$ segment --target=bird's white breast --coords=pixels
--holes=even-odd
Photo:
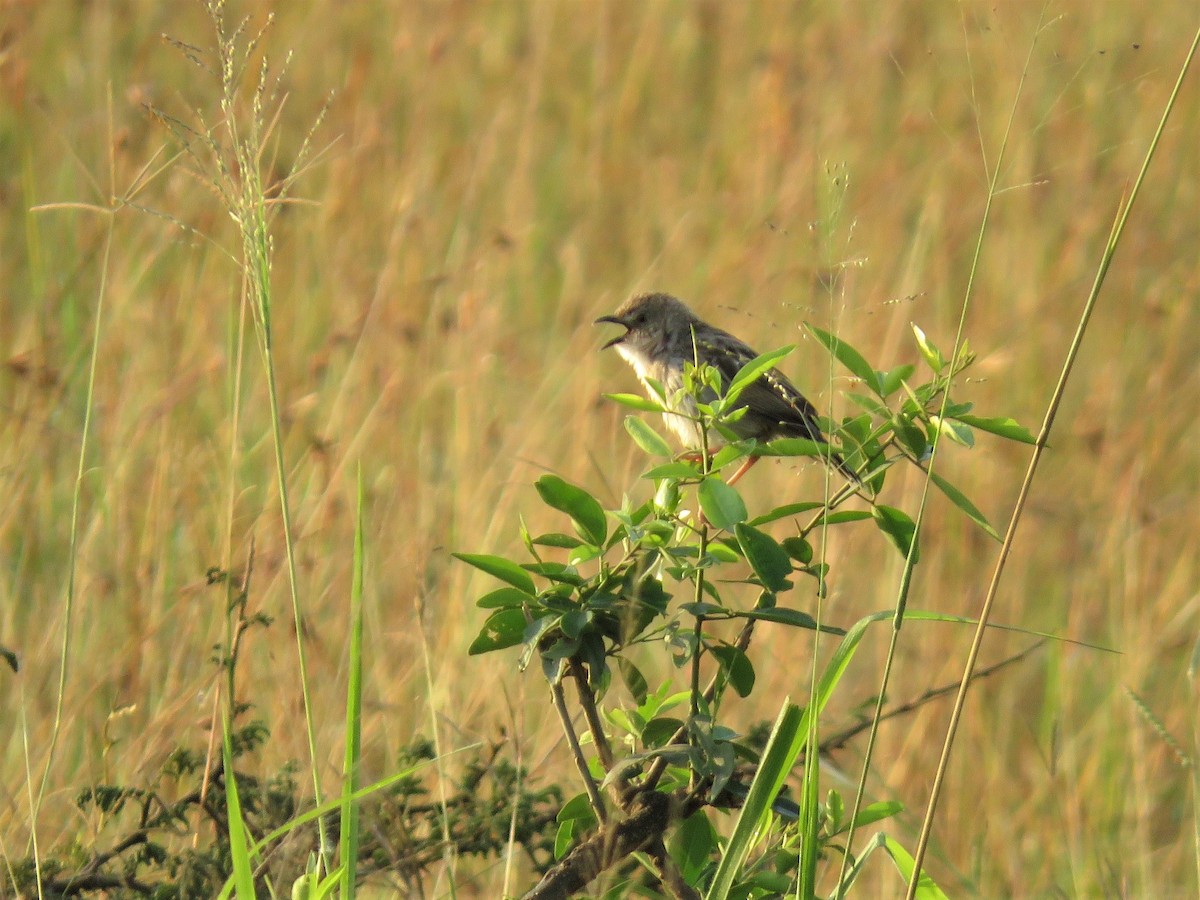
[[[700,429],[696,421],[688,417],[696,414],[695,406],[690,397],[683,397],[680,403],[672,405],[675,394],[683,388],[682,362],[676,361],[672,364],[653,363],[648,356],[635,347],[617,345],[616,349],[631,366],[644,386],[650,399],[657,400],[658,396],[649,381],[655,380],[665,389],[668,406],[683,414],[663,413],[664,422],[687,449],[698,449],[702,444]],[[710,432],[709,439],[710,447],[721,442]]]

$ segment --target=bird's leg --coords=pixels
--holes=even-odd
[[[751,454],[732,476],[727,480],[726,484],[731,486],[741,478],[760,458]]]

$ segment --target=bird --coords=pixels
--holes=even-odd
[[[684,393],[684,363],[703,363],[715,368],[721,377],[722,395],[740,369],[759,355],[739,338],[702,320],[682,300],[663,292],[634,295],[613,314],[598,317],[593,324],[613,323],[627,330],[603,345],[601,349],[613,347],[629,363],[654,400],[659,398],[650,383],[657,381],[665,390],[669,410],[663,420],[684,446],[694,451],[707,444],[711,449],[719,440],[705,441],[697,415],[695,399]],[[820,427],[816,409],[778,369],[771,368],[744,389],[736,401],[735,409],[745,408],[745,414],[725,424],[739,439],[763,442],[778,438],[803,438],[822,444],[828,443]],[[855,484],[861,483],[855,471],[837,454],[831,451],[825,458]],[[753,452],[726,483],[735,484],[759,459]],[[711,403],[718,397],[707,387],[700,392],[700,402]]]

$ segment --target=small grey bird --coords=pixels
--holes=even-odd
[[[603,345],[603,349],[615,346],[649,390],[648,378],[658,381],[664,388],[669,401],[684,385],[684,363],[697,361],[714,367],[721,375],[723,387],[727,387],[739,370],[759,354],[734,336],[699,319],[685,303],[666,293],[649,293],[632,297],[613,314],[596,319],[594,324],[611,323],[623,326],[627,331]],[[737,407],[748,409],[743,416],[727,426],[740,438],[763,442],[782,437],[797,437],[827,444],[820,429],[815,408],[782,373],[772,367],[739,395]],[[693,399],[685,397],[672,413],[663,414],[665,422],[687,448],[698,449],[703,444]],[[830,454],[829,461],[851,480],[859,483],[859,478],[837,454]],[[733,484],[759,459],[752,455],[727,482]],[[702,402],[710,402],[717,397],[708,389],[701,394]]]

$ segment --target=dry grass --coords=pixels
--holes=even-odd
[[[275,280],[277,342],[321,770],[333,785],[340,761],[355,463],[367,473],[370,521],[364,741],[368,770],[382,775],[410,735],[428,730],[432,703],[449,746],[508,730],[545,780],[571,777],[541,695],[498,657],[464,658],[482,616],[470,603],[485,582],[449,559],[449,550],[513,551],[518,511],[537,511],[531,480],[552,470],[617,502],[641,464],[601,390],[634,387],[620,361],[599,354],[590,321],[638,288],[664,287],[762,348],[802,340],[801,321],[834,327],[884,365],[913,360],[908,321],[949,345],[996,151],[1042,4],[547,4],[281,4],[266,47],[274,58],[294,49],[274,151],[284,172],[328,91],[337,92],[320,135],[333,145],[277,221]],[[239,274],[225,253],[237,240],[206,184],[182,160],[158,170],[177,148],[141,106],[215,114],[216,85],[158,38],[161,32],[206,47],[212,33],[201,9],[179,4],[8,3],[0,45],[0,284],[0,642],[21,654],[21,675],[0,673],[0,834],[6,854],[22,855],[30,825],[21,729],[36,765],[48,742],[56,692],[74,482],[107,219],[90,211],[29,211],[60,200],[102,204],[140,184],[135,202],[176,221],[123,207],[114,220],[79,537],[76,616],[61,742],[38,827],[43,848],[94,833],[71,803],[85,783],[148,777],[177,742],[205,742],[217,676],[207,657],[224,630],[223,593],[204,585],[204,570],[221,562],[230,478],[236,491],[235,555],[258,541],[257,607],[278,620],[247,649],[241,685],[274,729],[267,762],[306,757],[263,384],[254,365],[243,387],[241,432],[230,435]],[[1195,144],[1200,98],[1192,77],[1117,259],[998,604],[998,620],[1117,648],[1119,656],[1062,644],[975,691],[959,740],[929,864],[948,890],[972,883],[981,895],[1194,894],[1197,882],[1189,775],[1124,694],[1132,689],[1192,749],[1197,696],[1186,672],[1199,621],[1197,397],[1200,393]],[[983,410],[1038,423],[1119,199],[1135,173],[1196,22],[1186,3],[1141,12],[1125,4],[1056,2],[1037,41],[967,328],[984,376],[968,391]],[[971,615],[996,547],[940,506],[930,520],[913,606]],[[870,791],[910,805],[900,830],[920,822],[947,712],[934,704],[883,729]],[[892,603],[900,559],[866,530],[833,546],[833,619],[848,621]],[[910,624],[891,692],[898,701],[959,676],[968,630]],[[945,454],[946,472],[996,521],[1008,515],[1025,450],[986,441],[974,451]],[[761,717],[805,684],[802,652],[781,639],[760,645]],[[744,484],[752,506],[789,490],[820,491],[816,466],[761,465]],[[825,407],[843,408],[819,348],[805,341],[787,366]],[[844,703],[870,694],[878,673],[864,654]],[[1025,637],[997,633],[984,650],[988,661],[1023,645]],[[432,695],[424,688],[419,617],[435,664]],[[916,481],[890,485],[892,505],[910,505]],[[835,762],[856,775],[855,747]]]

